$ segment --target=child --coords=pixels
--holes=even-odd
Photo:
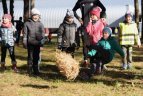
[[[74,57],[74,53],[76,45],[77,45],[76,42],[76,38],[77,26],[75,22],[74,24],[74,17],[72,11],[68,10],[65,17],[63,22],[60,26],[58,30],[58,49],[62,49],[61,50],[71,54],[72,56],[73,57]]]
[[[100,7],[96,6],[98,7],[96,7],[92,10],[90,12],[91,19],[86,28],[86,32],[88,33],[90,40],[90,44],[88,45],[93,45],[97,44],[97,43],[101,38],[103,34],[102,33],[103,28],[106,26],[106,22],[104,21],[102,20],[104,19],[100,19],[100,12],[102,11]]]
[[[6,69],[5,65],[5,61],[7,49],[8,49],[10,54],[12,66],[12,69],[16,72],[18,72],[16,59],[15,59],[14,44],[15,40],[14,42],[15,38],[14,35],[16,30],[12,23],[11,22],[12,17],[11,16],[10,14],[4,14],[2,18],[2,23],[0,27],[0,34],[1,48],[1,67],[3,71]]]
[[[124,55],[124,53],[120,46],[117,42],[114,37],[111,37],[112,32],[111,28],[107,27],[106,26],[103,30],[103,36],[99,41],[98,43],[93,45],[94,46],[87,47],[91,50],[88,52],[88,56],[86,57],[92,58],[90,62],[91,64],[90,75],[95,74],[100,74],[103,70],[104,63],[105,64],[107,64],[112,61],[113,58],[115,54],[115,51],[120,54],[120,55],[123,59]]]
[[[125,21],[121,23],[119,23],[119,41],[122,48],[124,52],[125,56],[123,59],[122,64],[123,62],[123,69],[130,69],[132,64],[132,47],[136,42],[139,48],[141,45],[141,44],[138,31],[136,23],[135,24],[132,20],[133,17],[131,13],[129,12],[128,11],[125,15]]]
[[[86,45],[90,44],[89,43],[89,36],[86,31],[86,25],[87,27],[89,20],[90,22],[90,16],[89,12],[95,7],[98,6],[102,9],[101,16],[101,17],[105,16],[103,15],[106,14],[106,9],[104,5],[102,4],[101,0],[77,0],[76,4],[75,5],[72,10],[73,10],[74,15],[76,18],[81,24],[81,29],[82,35],[81,35],[83,43],[83,52],[84,60],[84,64],[87,64],[86,56],[88,52],[88,48],[87,50]],[[78,9],[82,10],[81,11],[81,18],[77,13]]]
[[[40,21],[40,14],[39,10],[38,10],[35,8],[34,7],[31,11],[31,17],[26,23],[25,21],[24,28],[23,42],[26,49],[27,47],[28,51],[28,74],[31,75],[32,75],[32,72],[34,72],[34,75],[40,75],[38,62],[40,54],[40,47],[43,46],[44,42],[45,44],[45,40],[44,35],[45,37],[44,27],[42,23]]]

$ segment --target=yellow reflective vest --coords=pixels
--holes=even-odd
[[[119,23],[119,29],[120,27],[119,36],[119,41],[120,45],[134,45],[136,42],[138,46],[139,45],[141,44],[139,36],[137,27],[136,23],[124,24],[126,23]]]

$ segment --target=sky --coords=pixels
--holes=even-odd
[[[35,6],[38,8],[50,8],[48,7],[52,8],[63,7],[68,7],[73,8],[73,7],[77,1],[78,0],[34,0],[36,1]],[[123,7],[128,4],[131,5],[133,5],[134,0],[99,0],[106,6],[104,7],[108,6],[106,7],[111,6],[122,6]],[[18,8],[22,8],[23,6],[23,2],[21,1],[23,0],[19,1],[14,0],[16,1],[15,4],[15,8],[17,9]],[[0,11],[2,8],[2,6],[0,2]],[[141,0],[139,0],[140,6],[141,4]]]

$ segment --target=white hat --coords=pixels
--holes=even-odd
[[[66,17],[69,17],[74,18],[74,16],[73,11],[72,11],[69,9],[67,9]]]
[[[31,10],[31,15],[40,15],[40,11],[38,9],[34,8]]]

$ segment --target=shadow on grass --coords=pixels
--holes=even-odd
[[[36,76],[34,75],[30,75],[30,77],[39,77],[44,80],[57,80],[55,79],[60,80],[65,80],[65,77],[61,76],[59,73],[59,71],[57,67],[55,66],[57,65],[53,65],[49,64],[47,65],[41,64],[40,67],[40,75]],[[20,70],[19,74],[24,74],[28,75],[27,70],[27,65],[26,64],[24,65],[19,67],[19,72]]]
[[[141,57],[133,56],[133,61],[136,62],[143,62],[143,57]]]
[[[46,89],[44,88],[48,89],[46,88],[51,89],[59,88],[57,86],[53,86],[43,85],[39,85],[31,84],[27,84],[25,85],[19,85],[22,87],[29,87],[39,89]]]

